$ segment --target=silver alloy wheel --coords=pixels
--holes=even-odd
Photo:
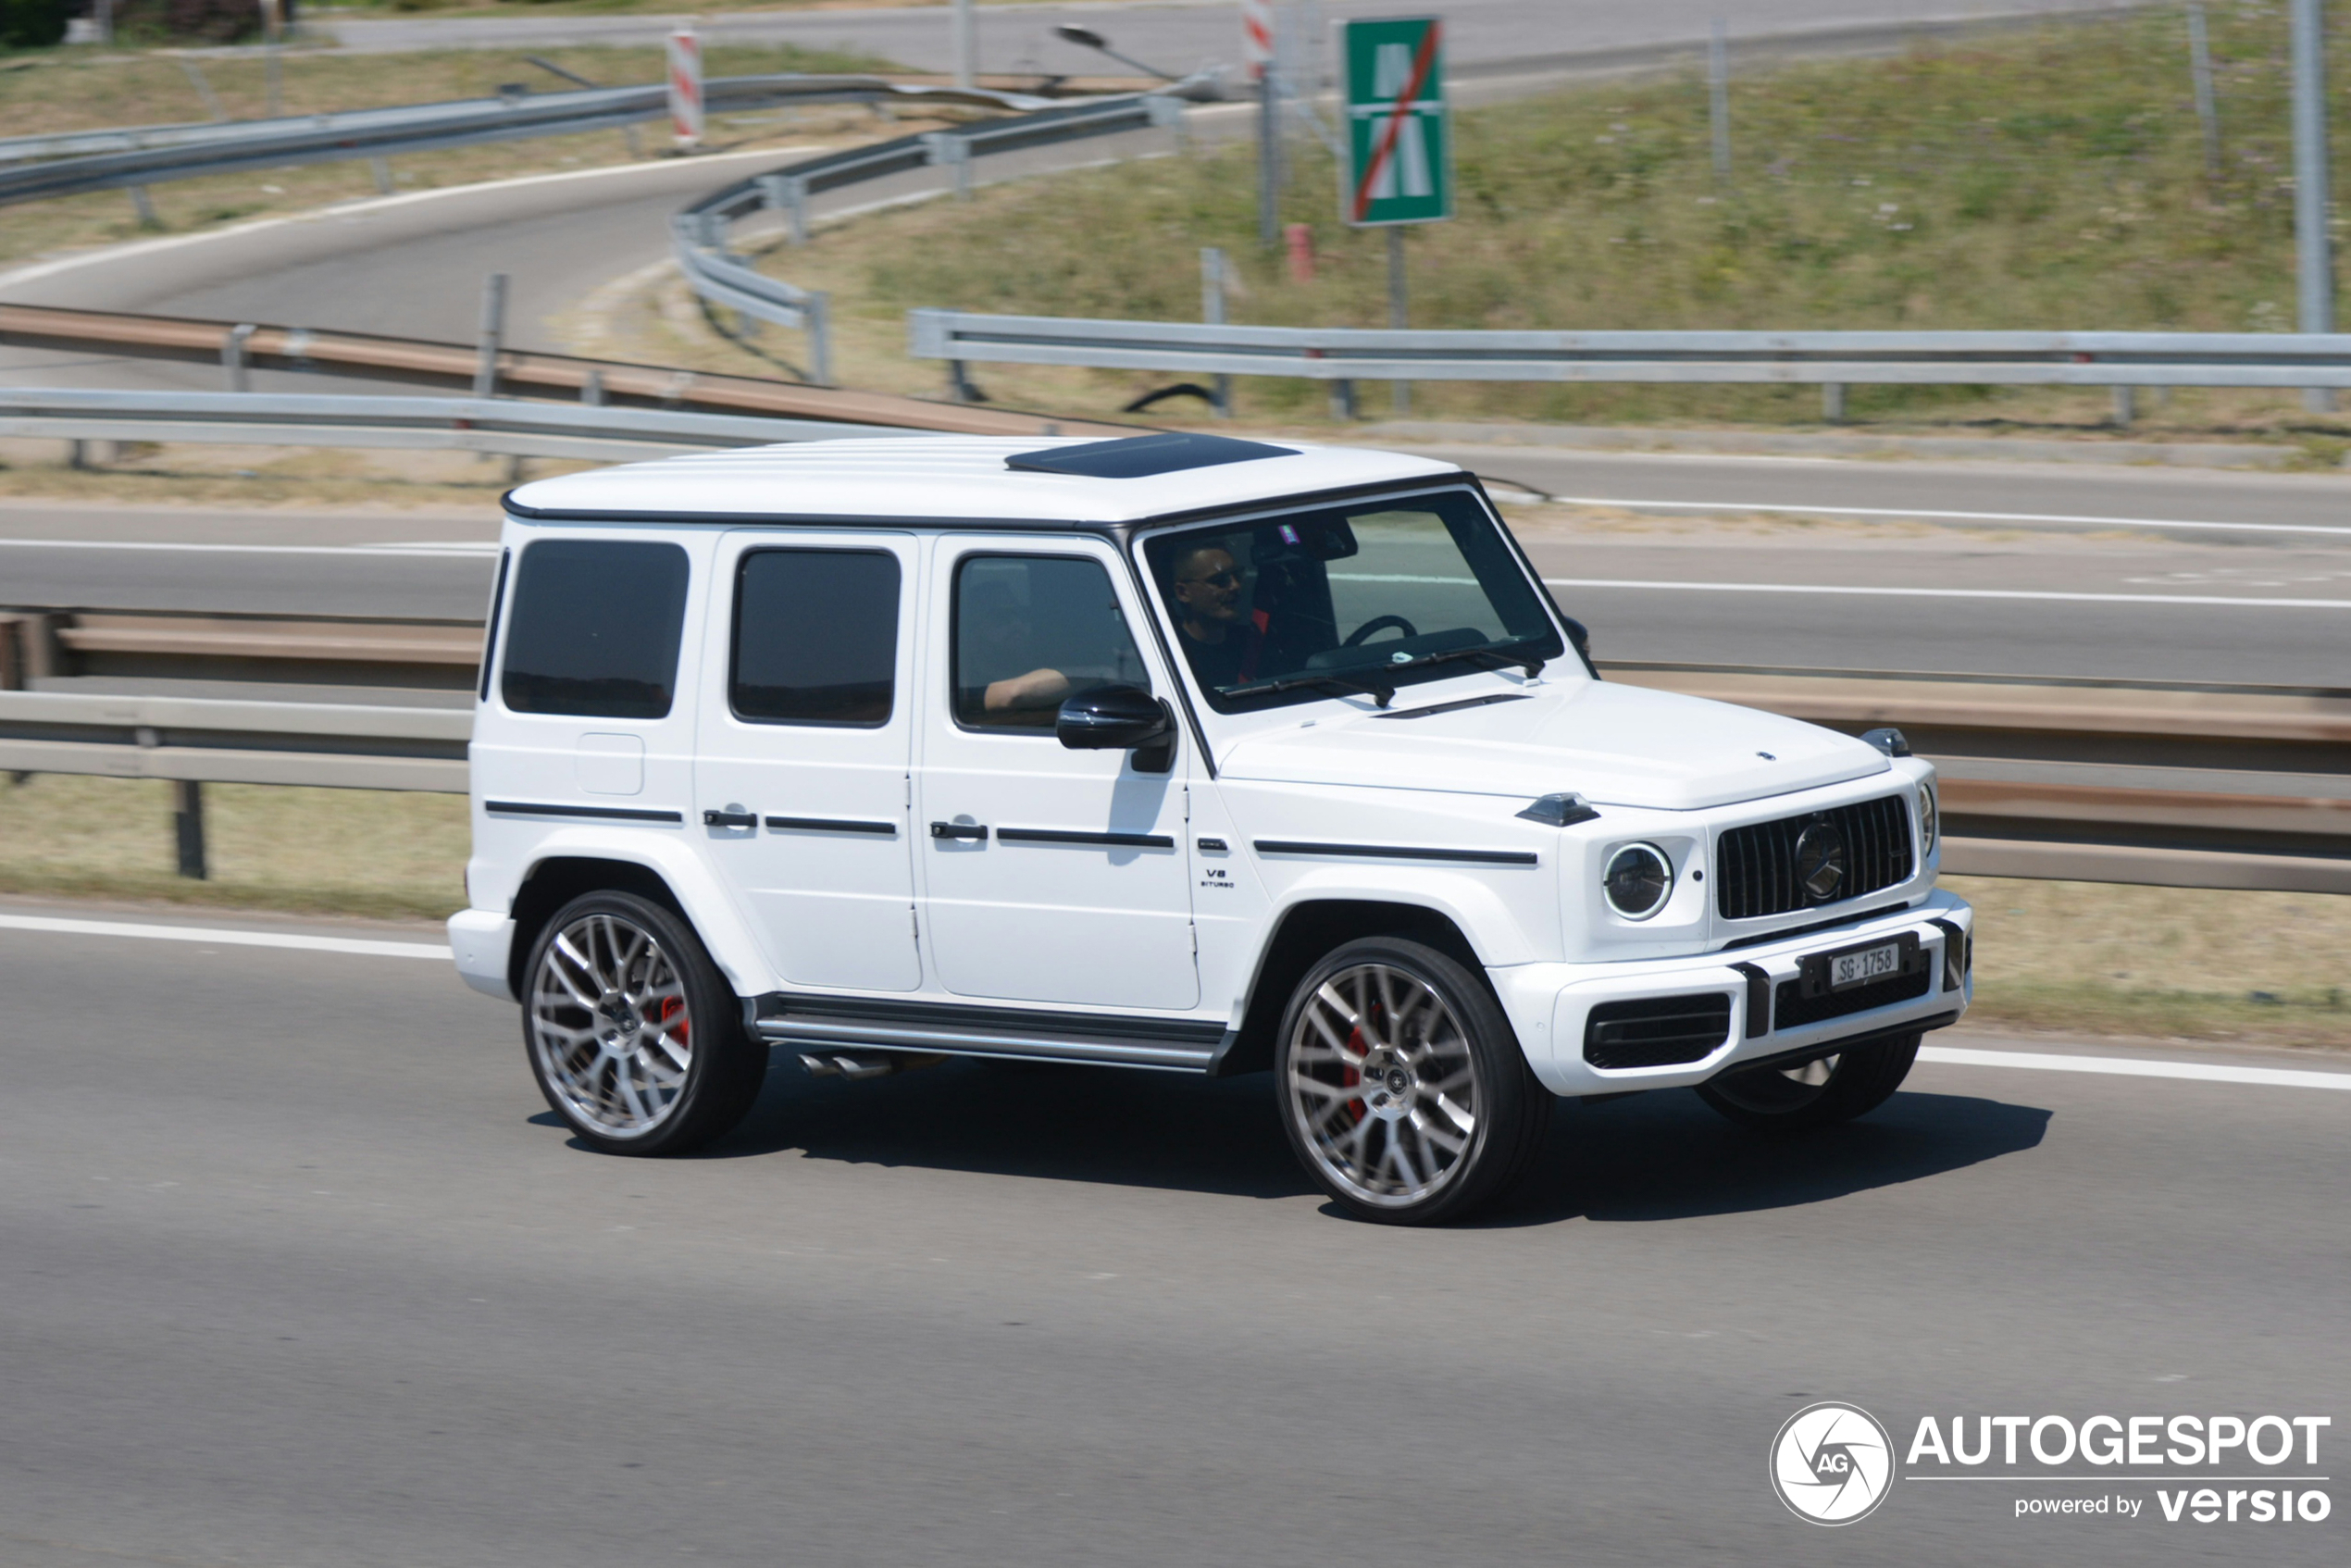
[[[672,1114],[683,1093],[692,1059],[691,1023],[680,975],[653,935],[622,915],[592,913],[566,927],[547,944],[532,981],[531,1041],[544,1080],[572,1116],[606,1137],[627,1140],[652,1133]]]
[[[1316,1164],[1326,1176],[1360,1201],[1377,1207],[1400,1208],[1422,1202],[1441,1190],[1462,1171],[1476,1130],[1477,1083],[1468,1039],[1452,1010],[1434,989],[1406,970],[1369,963],[1341,970],[1322,984],[1300,1014],[1288,1053],[1287,1105]]]

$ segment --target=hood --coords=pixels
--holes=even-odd
[[[1406,691],[1387,716],[1369,710],[1264,731],[1243,740],[1220,759],[1219,772],[1229,778],[1273,782],[1410,789],[1525,798],[1573,790],[1597,804],[1675,810],[1699,809],[1814,788],[1890,771],[1885,757],[1860,740],[1803,722],[1748,708],[1630,685],[1581,681],[1544,687],[1526,697],[1413,717],[1412,710],[1443,702],[1425,686]]]

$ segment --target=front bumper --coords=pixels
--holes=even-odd
[[[468,908],[452,916],[446,924],[458,972],[467,987],[508,1002],[516,1000],[509,984],[509,965],[516,922],[498,911]]]
[[[1671,960],[1632,963],[1527,964],[1488,971],[1538,1079],[1556,1095],[1581,1096],[1699,1083],[1736,1065],[1776,1058],[1797,1058],[1829,1042],[1947,1026],[1967,1009],[1973,984],[1965,961],[1973,912],[1963,900],[1938,890],[1913,905],[1862,922],[1752,946]],[[1772,1003],[1783,984],[1799,979],[1804,957],[1908,935],[1916,940],[1928,980],[1922,995],[1813,1022],[1774,1028]],[[1719,1045],[1695,1060],[1657,1066],[1602,1068],[1585,1060],[1586,1027],[1593,1008],[1604,1002],[1721,995],[1729,998],[1727,1032]]]

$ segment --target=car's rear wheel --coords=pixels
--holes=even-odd
[[[1914,1062],[1922,1036],[1914,1033],[1785,1067],[1767,1065],[1728,1072],[1697,1087],[1697,1093],[1713,1109],[1742,1126],[1777,1131],[1798,1131],[1847,1122],[1879,1107],[1897,1090]]]
[[[1429,1224],[1462,1219],[1495,1200],[1520,1176],[1538,1148],[1551,1099],[1534,1079],[1506,1018],[1486,984],[1452,958],[1418,942],[1380,937],[1347,943],[1328,955],[1301,979],[1285,1014],[1277,1041],[1275,1075],[1285,1128],[1305,1169],[1332,1197],[1361,1217],[1393,1224]]]
[[[552,917],[532,949],[523,1013],[525,1037],[533,1073],[551,1107],[589,1144],[609,1152],[649,1155],[683,1153],[731,1131],[749,1109],[763,1081],[767,1052],[745,1032],[734,997],[691,929],[674,912],[630,893],[600,890],[575,899]]]

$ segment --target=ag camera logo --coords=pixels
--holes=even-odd
[[[1785,1422],[1771,1444],[1771,1474],[1775,1493],[1791,1512],[1810,1523],[1830,1526],[1847,1524],[1867,1516],[1880,1506],[1891,1487],[1895,1473],[1892,1442],[1885,1427],[1860,1408],[1830,1400],[1805,1407]]]

